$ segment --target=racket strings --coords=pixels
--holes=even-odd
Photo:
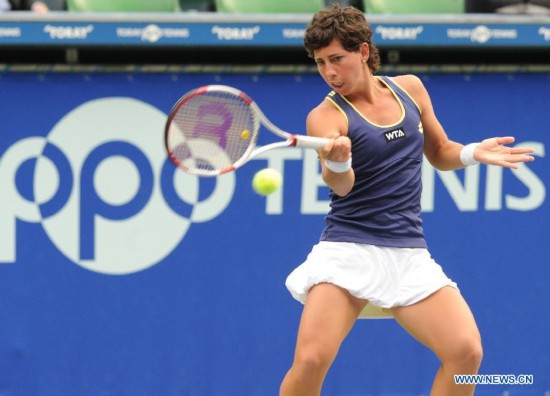
[[[227,92],[207,92],[192,96],[181,105],[173,117],[169,131],[168,144],[172,159],[179,165],[189,170],[198,173],[218,172],[231,167],[249,154],[256,142],[259,123],[248,103],[239,97]]]

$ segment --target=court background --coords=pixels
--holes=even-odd
[[[282,377],[290,365],[301,307],[284,288],[285,276],[302,262],[322,230],[328,190],[320,185],[311,153],[290,149],[255,160],[234,174],[213,181],[179,176],[162,157],[163,117],[180,94],[199,85],[219,83],[235,86],[250,94],[274,123],[287,130],[303,132],[306,113],[329,92],[320,77],[308,69],[268,74],[264,69],[234,72],[221,68],[195,72],[92,68],[61,72],[51,68],[24,69],[6,66],[0,74],[0,220],[0,395],[275,395]],[[537,160],[516,171],[499,171],[483,166],[442,174],[425,169],[424,222],[429,248],[468,300],[481,329],[485,351],[481,374],[532,374],[534,385],[479,385],[477,395],[548,395],[550,391],[550,321],[545,313],[550,302],[547,266],[550,253],[547,224],[550,214],[546,193],[550,175],[546,159],[550,75],[547,71],[527,72],[522,69],[488,72],[460,68],[452,72],[413,67],[409,70],[384,68],[386,74],[411,71],[420,76],[430,92],[438,116],[452,138],[465,143],[496,135],[516,135],[518,144],[535,144]],[[427,395],[438,364],[434,355],[411,339],[393,320],[358,321],[327,378],[323,395]],[[267,199],[254,194],[250,186],[254,172],[268,165],[279,167],[286,177],[281,191]]]

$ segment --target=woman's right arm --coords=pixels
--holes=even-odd
[[[346,164],[351,160],[351,142],[347,136],[347,126],[345,118],[336,108],[326,101],[324,101],[317,107],[312,110],[307,117],[306,124],[308,135],[332,139],[323,148],[318,150],[319,157],[322,168],[322,176],[325,183],[339,196],[346,196],[351,190],[355,181],[355,175],[352,167],[347,168]]]

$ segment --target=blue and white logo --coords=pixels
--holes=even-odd
[[[175,249],[186,234],[192,224],[211,220],[223,212],[232,199],[235,187],[235,175],[229,174],[217,178],[209,194],[201,193],[199,179],[176,169],[167,158],[163,145],[162,133],[166,115],[155,107],[135,99],[121,97],[97,99],[79,106],[60,120],[47,137],[30,137],[15,142],[2,156],[0,162],[0,187],[3,204],[0,208],[0,263],[16,263],[16,225],[18,220],[31,223],[41,223],[45,232],[57,249],[73,262],[89,270],[105,274],[127,274],[143,270],[159,262]]]

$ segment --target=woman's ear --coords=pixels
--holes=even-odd
[[[370,51],[368,43],[365,42],[361,44],[360,48],[360,52],[362,60],[363,63],[367,63],[368,60],[370,55]]]

